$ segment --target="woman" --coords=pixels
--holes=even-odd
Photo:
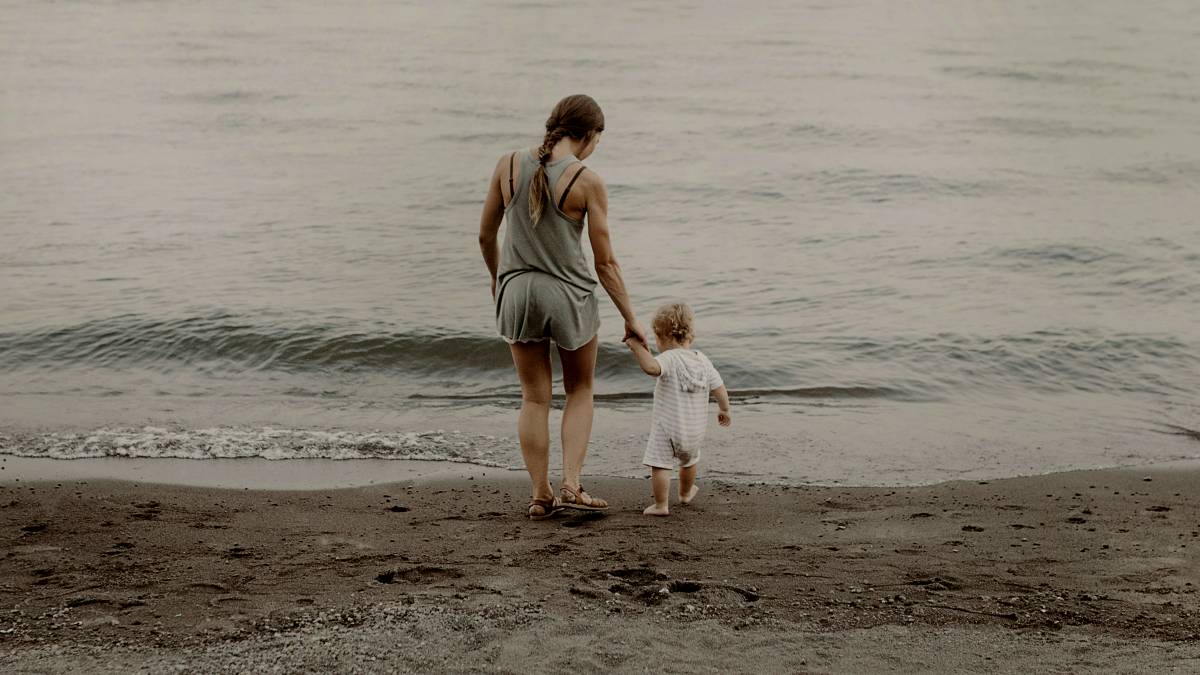
[[[594,152],[604,128],[604,116],[598,104],[588,95],[573,95],[560,100],[546,122],[546,132],[541,147],[506,154],[499,159],[490,180],[481,218],[479,241],[490,274],[499,332],[509,344],[523,392],[518,431],[524,461],[532,482],[528,518],[545,519],[562,507],[596,510],[607,508],[607,501],[587,493],[579,483],[593,419],[593,384],[598,342],[599,314],[595,291],[597,277],[625,320],[625,335],[646,342],[645,332],[636,320],[611,244],[607,220],[607,194],[603,180],[580,163]],[[549,341],[555,341],[563,368],[563,383],[567,399],[562,422],[563,482],[557,499],[549,480],[549,417],[552,377]],[[587,269],[581,243],[585,214],[596,276]],[[497,234],[505,214],[509,222],[502,248],[497,246]]]

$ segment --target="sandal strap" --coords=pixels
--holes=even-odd
[[[564,484],[561,489],[568,493],[569,500],[573,503],[588,506],[595,506],[600,503],[608,504],[604,499],[597,498],[587,493],[581,483],[578,490],[573,490]],[[583,497],[586,494],[587,499],[585,503]]]

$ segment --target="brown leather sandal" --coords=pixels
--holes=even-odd
[[[527,517],[534,521],[548,519],[564,507],[557,499],[551,499],[531,499],[527,509]],[[535,508],[540,509],[540,513],[533,512]]]
[[[565,485],[560,488],[561,494],[561,503],[563,507],[581,510],[596,511],[608,509],[609,504],[603,499],[589,495],[584,489],[582,484],[576,492]]]

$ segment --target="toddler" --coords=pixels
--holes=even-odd
[[[726,427],[731,425],[730,402],[721,378],[709,359],[701,352],[690,348],[694,335],[694,313],[685,303],[660,306],[653,319],[652,327],[660,354],[655,358],[638,339],[627,339],[627,344],[645,373],[657,378],[654,394],[652,425],[643,460],[651,468],[654,503],[642,512],[647,515],[669,516],[668,497],[671,471],[677,459],[679,465],[679,498],[682,505],[688,505],[700,490],[695,481],[700,454],[700,445],[705,434],[710,391],[714,394],[719,404],[718,423]]]

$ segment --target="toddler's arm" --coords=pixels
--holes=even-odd
[[[661,368],[656,359],[652,356],[647,348],[639,339],[633,338],[625,340],[627,345],[633,353],[639,365],[646,374],[655,377],[661,376]]]
[[[726,389],[724,384],[711,392],[716,398],[719,406],[718,419],[720,426],[728,427],[732,423],[729,397]]]

